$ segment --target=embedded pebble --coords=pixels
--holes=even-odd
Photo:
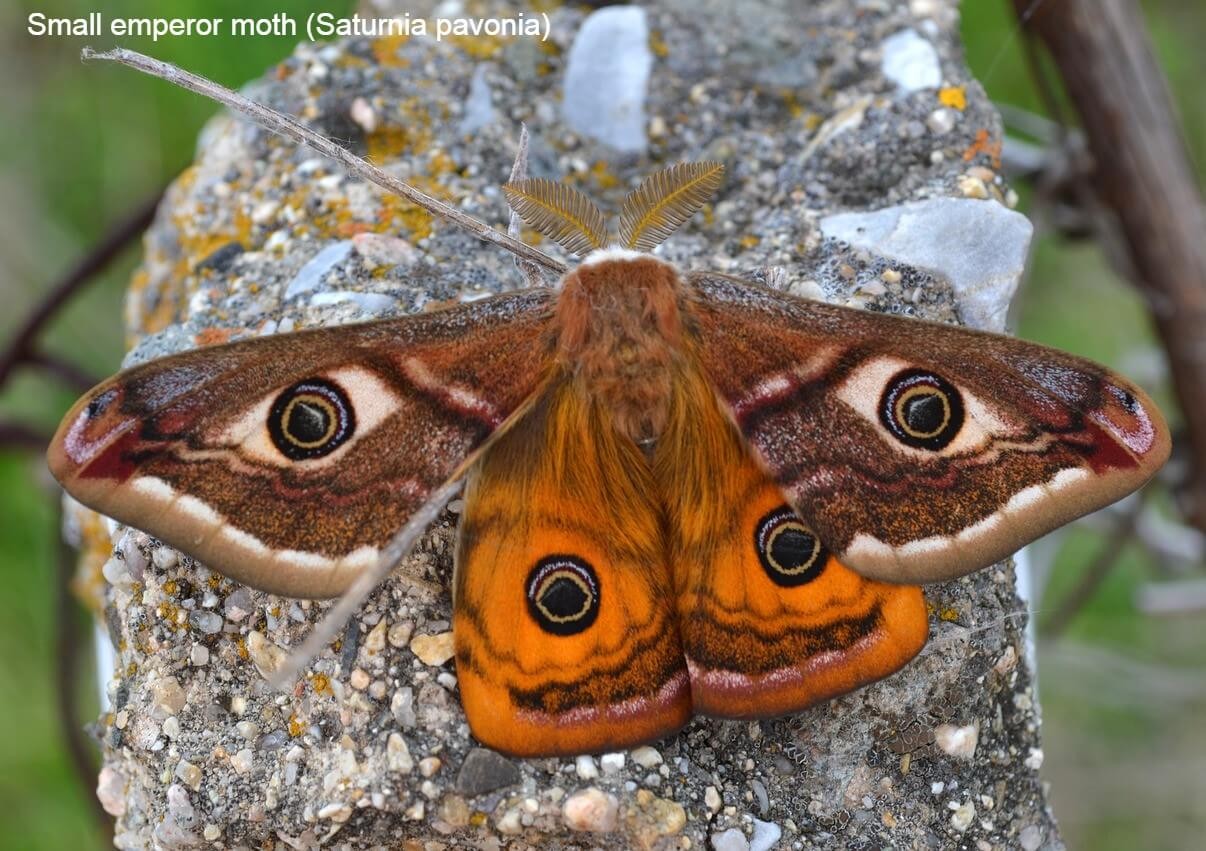
[[[593,758],[589,755],[581,755],[575,758],[575,770],[578,777],[584,780],[591,780],[596,779],[599,775],[599,769]]]
[[[718,813],[722,806],[722,799],[716,787],[712,786],[708,786],[705,791],[704,799],[705,805],[712,813]]]
[[[352,816],[352,808],[348,805],[344,803],[334,802],[324,806],[315,814],[319,820],[329,820],[336,823],[344,823]]]
[[[496,114],[493,106],[492,93],[486,77],[487,67],[484,63],[476,68],[470,84],[469,93],[464,103],[464,110],[459,127],[459,132],[464,135],[471,135],[494,120]]]
[[[208,611],[194,611],[189,613],[189,624],[203,634],[210,635],[216,634],[221,631],[223,624],[223,620],[222,616],[214,612]]]
[[[522,832],[523,826],[520,811],[516,808],[512,808],[505,811],[496,823],[496,829],[501,833],[505,835],[517,835]]]
[[[387,634],[387,640],[390,645],[395,648],[401,648],[407,646],[413,633],[414,625],[411,621],[398,621],[389,627]]]
[[[104,765],[98,775],[96,790],[97,798],[105,812],[114,817],[120,817],[126,813],[126,778],[121,772],[109,765]]]
[[[127,532],[123,537],[118,548],[126,569],[135,581],[142,581],[148,562],[148,558],[142,547],[137,544],[140,536],[132,532]]]
[[[943,751],[949,755],[958,759],[969,760],[973,758],[978,743],[979,727],[977,723],[965,726],[957,726],[949,724],[943,724],[934,729],[934,742]]]
[[[521,775],[517,765],[497,752],[483,748],[473,748],[467,755],[458,773],[456,780],[456,787],[459,792],[470,797],[479,795],[516,784],[520,781]]]
[[[636,6],[613,6],[596,10],[584,20],[569,50],[565,65],[562,110],[566,123],[577,132],[623,152],[639,153],[647,147],[645,106],[646,92],[653,61],[649,46],[649,37],[646,11]]]
[[[770,851],[782,836],[782,830],[778,824],[753,818],[754,831],[749,844],[750,851]]]
[[[253,663],[262,676],[268,678],[283,664],[288,657],[288,653],[265,637],[262,633],[253,630],[248,633],[246,643],[248,652]]]
[[[942,76],[939,58],[933,45],[913,29],[904,29],[883,40],[882,49],[881,71],[904,95],[924,89],[936,88],[941,84]]]
[[[240,587],[227,596],[223,604],[223,610],[227,619],[233,623],[238,623],[248,616],[254,609],[250,590],[245,587]]]
[[[392,296],[384,294],[337,290],[314,293],[309,300],[309,304],[316,307],[348,303],[353,303],[364,312],[375,314],[390,310],[398,305],[398,300]]]
[[[176,566],[179,561],[179,555],[177,551],[167,546],[160,546],[153,551],[152,556],[152,562],[157,569],[161,571],[166,571]]]
[[[437,757],[426,757],[419,761],[420,774],[425,778],[429,778],[433,776],[438,772],[442,765],[442,760]]]
[[[453,633],[448,631],[434,635],[422,634],[414,637],[409,644],[410,650],[425,664],[431,666],[441,666],[454,656]]]
[[[926,122],[927,127],[934,135],[941,136],[947,134],[954,128],[956,117],[955,111],[947,108],[940,108],[935,110],[927,117]]]
[[[1019,832],[1019,843],[1023,851],[1036,851],[1043,845],[1043,831],[1038,827],[1034,825],[1028,825]]]
[[[187,791],[178,784],[171,784],[166,791],[167,813],[172,820],[182,827],[187,828],[192,827],[196,819],[195,808]]]
[[[750,843],[743,832],[736,828],[729,828],[721,833],[713,834],[710,839],[713,851],[750,851]]]
[[[371,134],[377,129],[378,119],[376,112],[368,101],[362,97],[355,97],[349,109],[349,117],[367,133]]]
[[[244,774],[251,770],[254,762],[254,752],[249,748],[242,748],[230,757],[230,762],[235,771],[241,774]]]
[[[618,821],[619,803],[615,796],[606,793],[594,786],[567,797],[563,805],[562,810],[564,821],[573,830],[586,832],[609,833],[616,829]]]
[[[202,770],[197,766],[185,760],[181,760],[176,766],[175,775],[183,782],[190,787],[195,790],[199,789],[202,778]]]
[[[1027,768],[1037,772],[1041,768],[1044,761],[1044,753],[1042,748],[1029,748],[1029,753],[1024,762]]]
[[[354,245],[351,240],[342,240],[326,246],[319,251],[303,266],[285,288],[284,298],[289,299],[301,294],[309,292],[318,288],[327,274],[348,257]]]
[[[606,774],[613,774],[623,769],[626,761],[625,753],[621,752],[612,752],[601,755],[599,762],[603,772]]]
[[[184,707],[186,703],[186,695],[178,680],[174,677],[156,679],[150,688],[151,705],[151,716],[160,722],[169,716],[178,714]]]
[[[959,314],[973,327],[999,331],[1004,329],[1009,305],[1024,270],[1033,227],[1027,218],[994,201],[985,202],[969,199],[937,198],[890,207],[871,212],[841,213],[821,218],[820,227],[826,237],[841,240],[894,261],[936,271],[949,280],[959,298]]]
[[[210,657],[210,653],[209,648],[201,644],[194,644],[190,651],[190,660],[191,664],[197,667],[201,667],[208,664]]]
[[[391,733],[387,741],[386,757],[389,770],[404,774],[410,774],[414,767],[414,762],[405,739],[399,733]]]
[[[416,725],[417,721],[414,709],[414,692],[412,687],[408,686],[396,690],[391,699],[390,710],[392,715],[402,728],[411,728]]]
[[[634,749],[630,752],[633,761],[638,765],[645,768],[651,768],[663,762],[663,756],[655,749],[648,746],[641,746]]]
[[[966,831],[972,823],[976,814],[975,804],[969,801],[959,805],[954,802],[954,811],[950,819],[950,823],[955,830],[961,833]]]
[[[107,582],[116,587],[125,587],[132,586],[137,581],[128,568],[125,559],[114,557],[106,561],[102,568],[102,574]]]

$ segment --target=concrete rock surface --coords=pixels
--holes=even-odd
[[[948,848],[1061,847],[1039,780],[1039,720],[1023,649],[1025,619],[1008,563],[926,591],[932,607],[930,644],[914,662],[887,680],[790,718],[752,724],[701,719],[637,755],[606,754],[594,759],[508,760],[477,748],[459,705],[454,664],[427,651],[451,623],[447,589],[458,504],[454,504],[291,693],[275,693],[260,674],[305,634],[327,605],[282,599],[241,587],[135,530],[116,527],[105,587],[105,629],[119,651],[106,687],[111,705],[97,726],[106,764],[98,787],[123,849],[232,848]],[[624,50],[647,56],[650,74],[594,83],[622,87],[628,116],[644,116],[620,135],[585,131],[567,84],[588,70],[574,66],[578,36],[610,10],[549,6],[549,38],[367,38],[305,45],[246,90],[487,222],[505,227],[507,209],[499,188],[511,168],[520,121],[532,131],[530,174],[568,180],[611,211],[636,181],[664,163],[709,157],[727,164],[726,182],[712,205],[664,245],[663,255],[687,268],[719,269],[812,297],[944,321],[983,320],[984,311],[965,313],[959,293],[1013,286],[994,265],[961,264],[958,274],[834,239],[818,226],[823,218],[922,203],[995,204],[1008,196],[995,172],[999,121],[960,59],[955,3],[665,1],[627,13]],[[205,131],[197,161],[178,178],[145,240],[146,258],[129,291],[127,325],[142,339],[130,362],[216,341],[411,312],[514,288],[522,283],[511,258],[244,121],[221,116]],[[906,87],[883,76],[885,41],[907,30],[913,53],[931,58],[939,74],[913,75]],[[500,3],[381,3],[362,11],[474,16],[514,14]],[[953,755],[934,744],[938,727],[979,730],[973,753]],[[631,41],[636,16],[647,26],[647,45]]]

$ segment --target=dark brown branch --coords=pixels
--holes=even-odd
[[[44,451],[50,441],[50,435],[42,433],[29,426],[18,423],[0,422],[0,449],[17,448],[38,451]]]
[[[111,229],[93,249],[63,278],[47,294],[20,326],[0,357],[0,387],[4,386],[15,369],[20,365],[31,362],[49,366],[50,357],[38,355],[34,347],[37,337],[57,311],[95,275],[101,271],[149,226],[163,193],[161,189],[135,209],[127,218]],[[74,379],[85,380],[83,374],[75,370]],[[55,358],[54,364],[63,363]],[[90,387],[91,382],[82,388]]]
[[[100,379],[93,376],[66,360],[40,349],[36,349],[27,353],[24,362],[30,366],[41,368],[55,376],[81,394],[97,384]]]
[[[1146,299],[1169,358],[1172,379],[1192,450],[1188,476],[1181,489],[1182,506],[1189,522],[1206,532],[1206,395],[1201,389],[1206,381],[1206,211],[1163,77],[1151,50],[1138,4],[1132,0],[1061,0],[1034,5],[1033,0],[1013,0],[1023,25],[1043,40],[1061,73],[1066,89],[1081,118],[1095,162],[1094,188],[1103,205],[1114,215],[1125,243],[1134,282]]]
[[[59,534],[58,539],[55,613],[56,633],[56,681],[57,711],[68,756],[97,825],[105,837],[112,838],[114,821],[101,806],[93,790],[100,762],[96,749],[85,736],[82,723],[77,716],[81,682],[94,682],[92,677],[81,676],[80,660],[88,644],[80,630],[78,606],[71,591],[76,559],[75,551]],[[58,529],[62,526],[62,509],[56,513]]]

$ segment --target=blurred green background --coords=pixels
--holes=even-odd
[[[1040,642],[1040,694],[1044,710],[1044,774],[1051,782],[1054,809],[1071,847],[1099,849],[1186,849],[1202,847],[1206,816],[1206,612],[1169,619],[1146,616],[1134,607],[1135,589],[1163,574],[1138,548],[1130,546],[1098,593],[1058,641]],[[0,10],[0,116],[0,305],[0,340],[7,339],[37,299],[111,227],[188,163],[198,130],[215,109],[207,101],[134,73],[78,61],[83,39],[30,38],[25,31],[25,16],[36,10],[55,17],[84,15],[98,7],[84,0],[55,0],[49,3],[5,3]],[[55,491],[39,455],[0,451],[0,565],[5,581],[0,610],[0,793],[9,820],[0,834],[0,849],[96,849],[105,847],[66,755],[54,710]],[[1126,369],[1140,379],[1155,347],[1141,306],[1093,246],[1039,235],[1030,278],[1017,307],[1019,334]],[[1151,0],[1143,4],[1157,50],[1177,101],[1199,176],[1206,161],[1206,53],[1206,5],[1199,0]],[[61,315],[45,342],[98,376],[113,372],[122,354],[121,292],[139,256],[136,244]],[[1042,113],[1005,0],[966,0],[961,14],[968,60],[993,99]],[[213,37],[125,43],[236,87],[290,53],[295,39]],[[0,421],[17,419],[50,430],[75,397],[26,371],[0,394]],[[103,4],[107,16],[159,15],[224,17],[269,15],[280,5],[259,0],[177,0],[169,5],[120,0]],[[1095,533],[1076,527],[1063,534],[1046,600],[1065,593],[1102,544]],[[352,3],[289,3],[296,17],[321,8],[347,15]]]

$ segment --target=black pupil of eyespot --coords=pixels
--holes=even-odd
[[[557,617],[569,617],[579,614],[585,609],[589,599],[583,588],[577,583],[567,577],[562,576],[554,579],[541,596],[541,603],[550,614]]]
[[[946,417],[942,397],[936,393],[919,393],[904,402],[902,414],[908,427],[919,434],[926,435],[934,434],[942,428]]]
[[[273,403],[268,416],[267,427],[274,445],[286,458],[299,461],[315,459],[328,455],[347,442],[356,431],[356,420],[351,402],[346,393],[337,383],[321,377],[314,377],[299,382],[281,392]]]
[[[304,400],[299,400],[292,406],[287,427],[290,434],[297,440],[304,443],[313,443],[323,439],[330,427],[330,415],[327,409],[318,404]]]
[[[774,561],[784,569],[789,571],[799,567],[807,562],[813,556],[816,543],[814,537],[798,526],[790,525],[783,528],[773,535],[770,548],[770,553]]]
[[[790,507],[782,506],[766,514],[755,527],[754,544],[758,559],[771,582],[782,588],[794,588],[808,584],[821,575],[828,560],[828,553],[816,537],[802,522]]]
[[[940,451],[948,447],[962,431],[964,423],[964,406],[959,389],[938,375],[923,369],[907,369],[898,373],[887,382],[878,407],[879,421],[892,437],[904,445],[923,450]]]
[[[600,586],[597,574],[592,566],[580,557],[569,555],[554,555],[543,558],[533,566],[525,582],[525,595],[528,613],[539,628],[547,634],[564,637],[578,634],[593,626],[598,616],[600,605]]]

